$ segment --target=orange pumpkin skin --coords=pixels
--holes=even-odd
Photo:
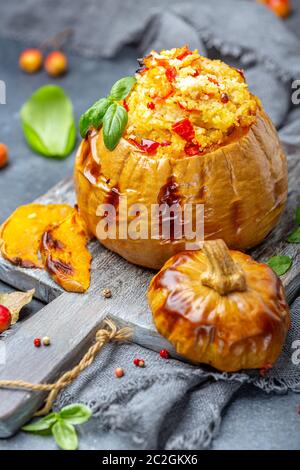
[[[158,274],[152,279],[148,293],[148,298],[155,324],[159,332],[171,342],[178,353],[193,362],[209,364],[219,370],[230,372],[246,368],[261,368],[274,364],[281,351],[290,323],[289,309],[285,299],[283,287],[280,280],[270,267],[256,262],[249,256],[237,251],[230,251],[231,258],[243,269],[247,289],[243,292],[234,291],[222,296],[212,288],[202,284],[200,277],[208,268],[208,261],[202,250],[185,252],[176,255],[169,260]]]
[[[101,204],[112,203],[117,209],[120,197],[126,196],[128,207],[136,203],[145,204],[149,212],[152,204],[161,203],[170,183],[176,186],[176,196],[182,207],[185,203],[204,204],[204,234],[206,240],[222,238],[230,248],[245,250],[260,243],[275,225],[283,210],[287,195],[287,169],[286,160],[274,126],[264,111],[259,109],[255,123],[248,129],[239,134],[233,133],[229,142],[214,150],[204,154],[173,159],[166,156],[159,159],[141,152],[133,145],[123,138],[112,152],[107,150],[103,142],[102,131],[92,131],[78,149],[75,167],[75,182],[79,209],[93,235],[97,236],[96,230],[100,217],[96,215],[97,207]],[[150,268],[159,269],[169,257],[186,249],[186,240],[171,240],[153,239],[149,238],[137,240],[127,239],[100,239],[102,244],[131,262]],[[117,226],[122,226],[121,216],[117,214]]]

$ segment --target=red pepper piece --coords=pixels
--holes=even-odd
[[[193,53],[188,49],[186,47],[185,50],[183,50],[179,55],[178,54],[176,58],[179,60],[182,60],[187,56]]]
[[[155,105],[152,101],[147,103],[147,108],[153,110],[155,109]]]
[[[200,150],[200,148],[198,144],[194,144],[193,142],[188,142],[185,146],[185,148],[184,149],[186,154],[190,156],[193,156],[198,154]]]
[[[219,82],[214,78],[212,77],[208,77],[208,80],[213,83],[217,85],[218,86],[219,86]]]
[[[191,75],[194,77],[195,77],[199,76],[200,72],[198,70],[194,70],[196,71]]]
[[[236,71],[241,75],[244,80],[245,80],[245,73],[243,69],[236,68]]]
[[[261,377],[265,377],[268,371],[272,368],[272,364],[268,363],[266,364],[260,369],[259,373]]]
[[[171,145],[171,142],[169,141],[164,141],[160,143],[160,146],[165,147]]]
[[[129,142],[134,145],[141,151],[150,155],[154,154],[159,146],[160,144],[157,142],[153,141],[149,139],[141,139],[141,143],[139,143],[133,139],[128,139],[128,143]]]
[[[142,75],[149,69],[146,67],[141,67],[135,71],[137,72],[135,73],[140,73],[138,74]]]
[[[141,142],[142,147],[146,153],[150,154],[154,154],[159,146],[160,144],[157,142],[147,139],[142,139]]]
[[[164,67],[167,67],[165,68],[169,67],[169,61],[167,59],[159,58],[157,59],[156,60],[157,65]]]
[[[142,150],[142,148],[141,144],[140,144],[136,141],[134,139],[128,138],[127,140],[128,142],[141,150]]]
[[[126,101],[127,100],[123,100],[123,106],[128,113],[129,111],[129,107]]]
[[[166,76],[169,82],[171,82],[175,80],[177,73],[176,68],[174,67],[168,67],[166,70]]]
[[[187,141],[191,141],[194,138],[195,134],[194,129],[192,124],[188,118],[185,118],[173,124],[172,128],[174,132]]]

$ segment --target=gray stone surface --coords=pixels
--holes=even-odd
[[[10,149],[11,162],[7,169],[0,172],[0,221],[4,219],[20,204],[29,202],[46,191],[55,183],[72,172],[73,155],[62,161],[48,160],[35,154],[24,144],[18,114],[21,106],[34,89],[43,84],[54,82],[64,86],[73,101],[76,118],[93,101],[107,92],[116,79],[129,73],[136,67],[134,50],[129,49],[121,56],[113,61],[91,61],[70,55],[70,73],[64,78],[57,80],[50,80],[43,72],[34,76],[28,76],[21,73],[17,65],[18,55],[24,46],[12,41],[0,40],[0,79],[7,82],[7,105],[0,105],[0,141],[7,143]],[[297,413],[296,406],[300,400],[299,396],[292,393],[284,396],[266,395],[254,389],[244,389],[243,393],[237,395],[234,401],[225,411],[226,415],[219,436],[214,443],[215,449],[238,449],[249,448],[299,449],[300,417]],[[33,302],[30,308],[27,308],[25,314],[30,315],[40,307],[39,302]],[[0,283],[0,290],[8,289]],[[48,445],[41,440],[41,446]]]

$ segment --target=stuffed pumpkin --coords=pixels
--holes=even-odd
[[[273,228],[283,210],[287,195],[287,170],[286,159],[274,127],[258,99],[249,92],[243,72],[231,67],[220,61],[202,57],[196,52],[184,47],[158,52],[153,51],[140,62],[141,66],[136,75],[136,82],[126,98],[118,103],[119,114],[126,117],[124,130],[116,146],[108,145],[104,129],[92,119],[77,154],[75,169],[75,179],[78,205],[91,233],[96,236],[104,246],[118,253],[129,261],[146,267],[158,269],[173,255],[184,250],[191,241],[186,239],[184,232],[179,236],[174,236],[172,213],[160,216],[170,224],[171,228],[167,236],[161,231],[154,237],[149,233],[139,238],[122,235],[127,226],[143,217],[150,220],[151,208],[155,205],[169,207],[174,204],[183,208],[187,203],[195,207],[202,204],[204,208],[204,240],[222,238],[230,248],[244,250],[259,244]],[[116,236],[104,236],[97,228],[104,216],[97,208],[108,203],[115,208]],[[130,214],[120,210],[120,201],[126,199],[128,208],[143,205],[148,211],[146,215],[139,210]],[[196,214],[193,210],[191,218],[194,226]]]

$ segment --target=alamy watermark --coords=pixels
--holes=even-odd
[[[2,80],[0,80],[0,104],[6,104],[6,85],[4,81]]]
[[[6,346],[4,342],[5,341],[0,340],[0,366],[6,364]]]
[[[293,364],[296,365],[300,365],[300,340],[294,340],[291,347],[294,351],[292,354],[291,359]]]
[[[101,240],[110,239],[115,239],[124,240],[129,239],[134,240],[149,239],[165,241],[184,240],[192,245],[188,249],[192,249],[193,244],[203,242],[204,236],[204,205],[187,203],[182,206],[178,203],[170,205],[168,204],[153,204],[149,206],[139,203],[128,206],[127,197],[119,195],[118,204],[102,204],[98,206],[96,214],[99,219],[96,230],[97,237]],[[199,248],[199,244],[195,247]]]
[[[300,79],[299,79],[292,81],[292,89],[294,90],[291,97],[291,100],[294,105],[299,105],[300,103]]]

